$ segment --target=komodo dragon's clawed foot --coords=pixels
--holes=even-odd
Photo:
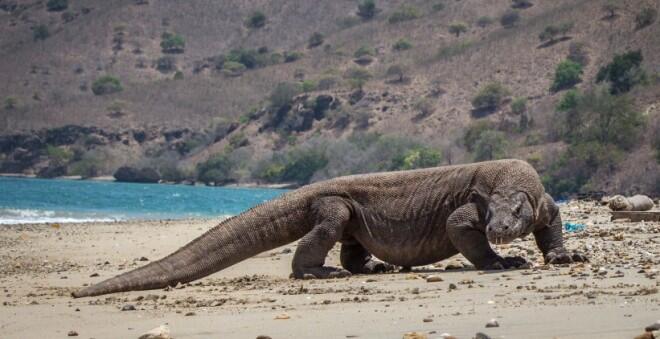
[[[305,268],[296,270],[292,273],[292,277],[296,279],[323,279],[342,278],[351,276],[351,272],[347,270],[339,268],[326,266],[319,267]]]
[[[395,266],[381,261],[375,260],[369,260],[364,266],[362,269],[362,273],[368,274],[381,273],[391,272],[395,270]]]
[[[546,254],[545,259],[546,264],[568,264],[576,262],[589,262],[588,258],[583,254],[577,251],[570,253],[565,249],[561,248],[562,249],[551,250]]]
[[[480,269],[487,270],[499,270],[516,268],[520,269],[525,268],[530,268],[531,265],[525,258],[518,256],[503,257],[505,258],[500,257],[499,256],[497,260],[490,264],[488,264]]]

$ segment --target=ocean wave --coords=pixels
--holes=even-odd
[[[13,209],[0,209],[0,224],[10,225],[13,224],[25,224],[60,223],[78,223],[101,222],[111,222],[123,220],[122,218],[116,218],[105,216],[99,216],[82,213],[78,214],[71,212],[62,212],[46,210],[28,209]]]

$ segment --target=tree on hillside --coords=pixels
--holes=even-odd
[[[161,41],[160,46],[163,53],[168,53],[172,54],[179,53],[183,53],[185,48],[185,41],[183,37],[177,34],[172,33],[168,32],[164,32],[161,36]]]
[[[313,48],[322,45],[324,41],[324,35],[318,32],[314,32],[310,37],[308,41],[308,47],[311,48]]]
[[[520,20],[520,14],[515,10],[508,10],[501,16],[500,21],[501,25],[506,28],[511,28],[515,26]]]
[[[405,21],[413,20],[419,18],[421,15],[419,11],[416,7],[409,5],[402,5],[394,12],[390,16],[388,20],[389,24],[393,24]]]
[[[359,16],[363,19],[365,20],[369,20],[373,18],[376,14],[377,10],[375,1],[373,0],[363,0],[358,4],[358,8],[357,15]]]
[[[493,82],[486,85],[482,87],[472,101],[473,108],[480,110],[484,109],[491,110],[495,110],[500,107],[505,98],[510,94],[509,90],[501,84],[497,82]]]
[[[491,17],[487,16],[482,16],[477,19],[477,25],[482,28],[484,28],[492,24],[494,20]]]
[[[124,90],[119,79],[110,75],[106,75],[101,77],[94,81],[92,85],[92,92],[96,95],[102,95],[115,93]]]
[[[264,27],[266,23],[266,17],[264,13],[260,11],[254,11],[247,17],[245,21],[245,25],[249,28],[257,29],[258,28]]]
[[[33,29],[33,39],[34,41],[43,40],[47,39],[50,35],[49,31],[47,26],[43,24],[40,24]]]
[[[612,94],[621,94],[629,91],[636,85],[646,80],[646,74],[641,67],[643,56],[640,50],[615,55],[612,62],[600,68],[596,81],[599,83],[605,81],[610,82],[610,90]]]
[[[658,11],[652,7],[645,7],[636,15],[635,19],[636,23],[636,27],[638,30],[651,25],[656,21],[658,15]]]
[[[551,87],[551,91],[555,92],[573,87],[581,81],[581,76],[583,72],[582,66],[579,64],[569,60],[565,60],[558,64],[556,69],[553,83]]]
[[[448,28],[449,32],[457,37],[462,33],[466,33],[468,29],[466,24],[462,22],[453,22]]]
[[[487,130],[482,133],[475,144],[475,152],[474,150],[475,161],[483,161],[501,159],[505,157],[508,144],[506,136],[503,132],[494,130]]]
[[[386,72],[386,76],[394,78],[395,83],[396,82],[403,82],[405,79],[405,74],[406,70],[405,70],[404,66],[403,66],[399,64],[394,64],[396,65],[391,65]]]
[[[554,43],[557,36],[566,36],[574,26],[573,22],[568,22],[558,25],[550,25],[545,28],[539,35],[539,39],[543,42]]]
[[[352,88],[362,90],[365,83],[373,77],[371,73],[367,70],[360,68],[350,68],[345,72],[344,76],[349,82]]]

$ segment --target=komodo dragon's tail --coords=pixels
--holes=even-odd
[[[307,211],[306,204],[310,195],[303,192],[291,192],[280,198],[255,207],[237,216],[222,222],[175,252],[159,260],[72,293],[75,298],[128,291],[156,289],[196,280],[228,267],[257,254],[292,242],[300,238],[310,230],[305,216]]]

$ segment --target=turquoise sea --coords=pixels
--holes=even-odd
[[[141,184],[93,181],[0,177],[0,224],[88,222],[102,221],[139,220],[223,217],[235,215],[255,205],[272,199],[286,192],[286,190],[249,188],[227,188],[177,185]]]

